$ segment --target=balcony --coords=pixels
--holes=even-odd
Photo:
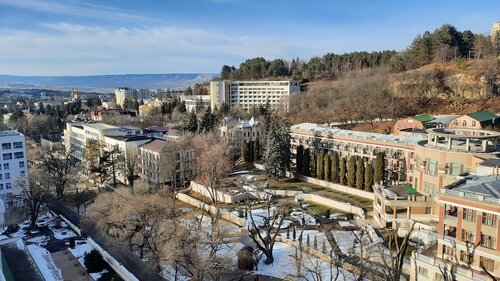
[[[457,216],[458,210],[455,206],[454,208],[449,209],[445,211],[445,220],[448,220],[452,221],[457,222],[458,217]]]

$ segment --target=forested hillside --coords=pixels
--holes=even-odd
[[[221,79],[242,79],[246,80],[275,79],[290,79],[299,80],[303,83],[306,96],[295,96],[291,97],[291,123],[306,122],[342,122],[363,120],[371,124],[370,120],[385,118],[397,118],[403,116],[427,112],[438,114],[443,113],[461,113],[484,109],[499,110],[500,83],[499,74],[500,36],[494,34],[494,38],[480,34],[475,34],[469,30],[459,31],[453,26],[446,24],[431,32],[427,31],[415,37],[407,49],[402,51],[356,52],[337,55],[329,53],[321,57],[314,57],[306,61],[298,58],[287,61],[280,59],[269,61],[263,58],[248,59],[237,67],[224,65],[221,72]]]

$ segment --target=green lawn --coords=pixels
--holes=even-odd
[[[320,216],[325,217],[325,216],[327,213],[329,209],[330,213],[330,214],[339,213],[346,213],[344,211],[332,208],[319,204],[314,203],[307,201],[306,202],[309,206],[309,210],[313,213]]]

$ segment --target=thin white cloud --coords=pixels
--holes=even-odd
[[[93,18],[109,20],[136,20],[160,23],[164,23],[166,22],[156,19],[142,16],[117,8],[109,6],[98,5],[77,1],[71,1],[63,3],[50,0],[0,0],[0,4],[6,5],[18,8],[36,11],[40,12],[65,15],[70,16],[89,18]]]
[[[55,23],[42,23],[48,32],[40,32],[0,29],[0,62],[0,73],[51,75],[76,74],[137,73],[194,72],[218,72],[223,64],[238,63],[247,58],[262,56],[270,59],[280,57],[293,57],[295,53],[304,51],[303,45],[293,41],[267,37],[251,36],[232,36],[208,30],[176,27],[140,28],[106,28],[95,26],[78,25],[62,22]]]

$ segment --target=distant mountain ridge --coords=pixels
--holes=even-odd
[[[85,89],[108,91],[118,87],[144,88],[157,89],[164,88],[179,89],[199,83],[207,82],[217,77],[217,74],[188,73],[172,74],[134,74],[112,75],[69,76],[28,76],[0,75],[0,88],[47,88],[64,89],[68,88]]]

